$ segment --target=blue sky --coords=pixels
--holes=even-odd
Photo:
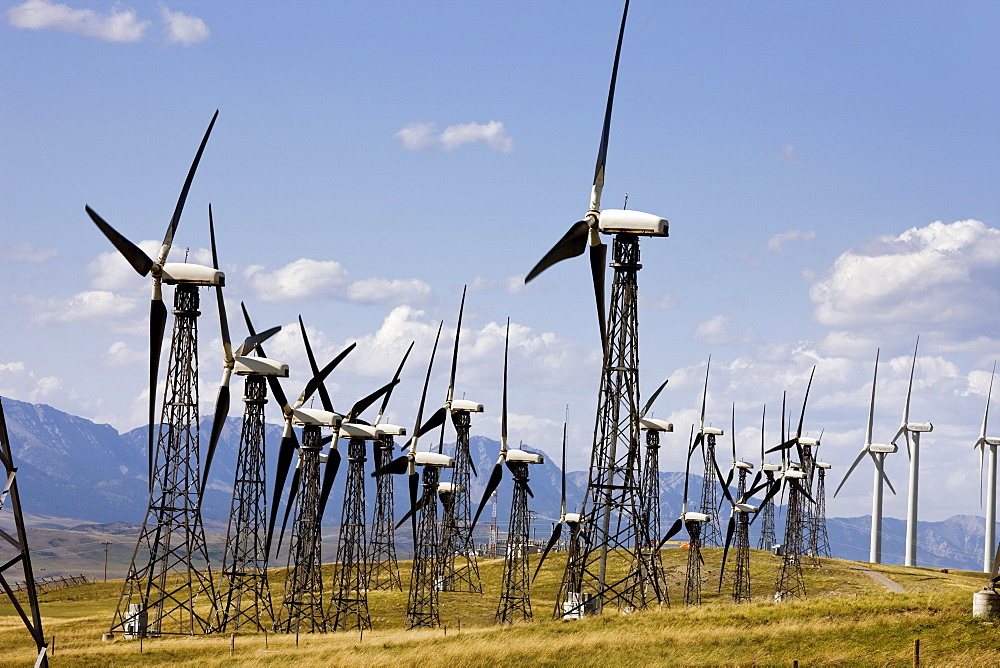
[[[570,404],[571,468],[587,467],[599,370],[598,341],[586,260],[566,261],[523,288],[522,276],[586,210],[621,10],[619,2],[126,3],[34,0],[3,5],[0,54],[8,64],[0,82],[0,394],[54,406],[126,430],[143,421],[148,283],[125,265],[83,212],[88,203],[133,241],[160,240],[197,144],[216,107],[221,111],[190,194],[174,249],[207,264],[207,205],[213,203],[235,339],[244,333],[236,316],[243,299],[261,325],[291,325],[300,312],[327,359],[352,340],[360,345],[333,378],[334,400],[343,407],[388,380],[410,339],[418,343],[390,409],[393,420],[411,426],[434,328],[444,318],[443,349],[450,350],[462,285],[469,284],[457,392],[487,405],[473,432],[497,438],[504,321],[512,317],[510,436],[555,454],[566,404]],[[640,336],[643,394],[671,378],[654,411],[678,424],[661,457],[664,469],[680,470],[687,429],[698,413],[705,361],[712,354],[708,420],[726,427],[735,401],[739,448],[753,462],[762,403],[768,404],[770,441],[776,441],[781,391],[797,407],[812,365],[818,365],[806,430],[824,434],[822,451],[837,483],[863,443],[875,350],[882,347],[874,438],[888,441],[898,426],[915,336],[922,335],[910,419],[936,424],[923,442],[921,518],[978,513],[978,458],[970,448],[979,433],[990,369],[1000,353],[1000,221],[996,212],[1000,179],[999,6],[986,2],[658,2],[634,0],[625,37],[609,149],[603,206],[641,209],[671,220],[670,238],[642,240]],[[202,412],[210,412],[222,362],[212,295],[203,293]],[[870,469],[864,466],[828,506],[832,515],[866,514],[870,506]],[[296,328],[289,326],[267,350],[292,365],[291,395],[307,380]],[[887,469],[900,495],[887,501],[886,514],[904,515],[906,454],[891,455]],[[448,362],[440,356],[430,401],[444,401]]]

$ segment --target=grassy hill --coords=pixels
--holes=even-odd
[[[589,666],[698,665],[819,665],[911,665],[915,639],[920,639],[922,665],[1000,665],[1000,638],[996,622],[971,617],[972,596],[984,583],[984,574],[882,565],[872,568],[901,586],[906,593],[894,593],[863,570],[868,564],[824,559],[821,567],[804,567],[807,598],[774,604],[771,596],[780,559],[762,551],[751,554],[753,603],[736,605],[729,600],[729,580],[717,594],[721,549],[705,550],[703,606],[683,607],[683,574],[687,550],[674,548],[662,551],[672,606],[624,615],[613,612],[575,622],[550,620],[565,556],[553,555],[532,588],[533,621],[502,628],[492,624],[498,598],[502,561],[481,561],[484,594],[441,593],[441,629],[404,630],[406,592],[370,592],[369,603],[374,629],[363,634],[345,632],[299,636],[252,634],[151,638],[141,644],[118,637],[103,643],[100,636],[110,624],[121,586],[120,580],[65,589],[42,595],[45,635],[56,638],[52,665],[274,666],[279,665],[365,666],[434,665],[460,666],[569,665]],[[0,665],[30,665],[34,648],[10,604],[0,605]],[[277,612],[284,571],[275,569],[270,577]],[[333,566],[325,568],[325,583],[330,583]],[[409,563],[400,563],[405,582]]]

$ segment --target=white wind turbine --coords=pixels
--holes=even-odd
[[[988,470],[984,559],[984,572],[991,572],[994,560],[995,540],[996,506],[997,448],[1000,443],[1000,438],[986,436],[989,407],[996,367],[994,362],[980,437],[974,447],[980,448],[981,454],[981,469],[986,444],[990,449]],[[982,469],[980,475],[980,482],[982,477]]]
[[[922,423],[909,423],[909,413],[911,394],[919,341],[918,335],[915,347],[907,393],[900,427],[892,441],[893,446],[901,435],[905,436],[910,463],[909,472],[909,483],[907,513],[907,521],[904,566],[916,566],[917,517],[919,464],[919,449],[921,433],[930,432],[934,429],[930,422]],[[912,432],[912,446],[910,438]]]
[[[873,422],[879,351],[877,351],[873,379],[872,395],[866,433],[865,443],[860,453],[846,474],[835,492],[835,498],[850,475],[866,454],[871,456],[875,464],[873,492],[871,534],[870,549],[870,563],[881,563],[881,539],[883,492],[882,482],[887,483],[894,495],[895,491],[884,472],[884,460],[886,454],[895,453],[899,448],[894,444],[880,444],[872,443]]]

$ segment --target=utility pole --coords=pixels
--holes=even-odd
[[[107,574],[108,552],[109,547],[112,543],[109,541],[105,541],[100,544],[104,545],[105,556],[104,565],[104,581],[107,581]]]

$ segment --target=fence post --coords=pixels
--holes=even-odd
[[[914,651],[913,664],[914,668],[919,668],[920,662],[920,639],[917,637],[914,641]]]

